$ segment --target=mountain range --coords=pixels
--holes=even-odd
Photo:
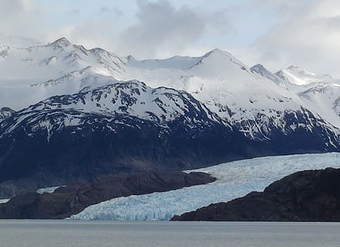
[[[0,42],[0,169],[0,197],[6,198],[18,194],[24,184],[28,191],[41,187],[61,185],[80,180],[90,180],[99,175],[142,171],[150,169],[181,170],[202,167],[233,160],[260,156],[301,153],[339,151],[340,81],[329,75],[318,75],[297,66],[290,66],[275,73],[270,72],[262,65],[248,66],[226,51],[216,49],[198,57],[177,56],[166,59],[156,59],[138,60],[132,56],[122,57],[100,48],[88,49],[81,45],[72,44],[65,37],[48,44],[37,44],[26,47],[13,45],[9,42]]]

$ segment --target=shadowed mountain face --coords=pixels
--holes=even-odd
[[[177,189],[190,186],[209,183],[216,179],[205,173],[191,173],[187,174],[182,172],[169,172],[149,171],[147,172],[141,172],[133,174],[124,174],[98,177],[94,181],[90,182],[71,185],[59,188],[51,194],[47,193],[42,194],[34,193],[29,193],[14,197],[7,204],[0,204],[0,218],[15,219],[63,219],[79,212],[90,205],[115,198],[124,196],[145,194],[155,192],[160,192]]]
[[[79,180],[87,180],[102,174],[140,171],[147,169],[181,170],[201,167],[238,159],[277,154],[335,151],[339,149],[336,134],[323,122],[306,110],[289,114],[288,112],[284,119],[287,125],[296,127],[292,129],[281,129],[269,124],[270,134],[266,140],[254,140],[245,136],[241,131],[212,112],[203,104],[186,92],[165,88],[151,88],[138,81],[115,83],[92,90],[85,90],[77,94],[59,96],[55,96],[17,112],[13,112],[0,123],[0,196],[6,198],[25,191],[45,187],[66,184]],[[246,125],[253,124],[247,120]]]
[[[262,192],[253,192],[242,198],[225,203],[224,202],[211,205],[197,210],[193,212],[186,213],[181,216],[175,216],[172,220],[179,221],[305,221],[318,222],[322,221],[329,222],[340,222],[340,169],[328,168],[324,170],[314,170],[299,172],[284,178],[270,185]]]
[[[248,152],[241,149],[250,143],[241,133],[235,132],[202,104],[187,93],[165,88],[152,89],[139,82],[113,84],[93,91],[70,95],[53,97],[16,113],[0,122],[0,166],[1,170],[0,179],[3,197],[12,196],[24,184],[30,189],[68,183],[80,179],[90,179],[101,174],[129,172],[151,169],[180,170],[218,163],[228,159],[237,159],[246,156]]]

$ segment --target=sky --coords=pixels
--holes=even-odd
[[[274,71],[292,64],[301,66],[318,73],[328,73],[339,76],[340,55],[340,0],[334,0],[176,0],[17,0],[0,0],[0,36],[7,37],[17,36],[33,39],[45,43],[64,37],[77,44],[82,44],[89,48],[102,47],[124,57],[131,54],[137,58],[161,58],[179,55],[199,56],[212,49],[217,48],[227,50],[246,63],[250,65],[261,63]]]

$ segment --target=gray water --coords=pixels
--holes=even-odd
[[[221,246],[236,247],[313,247],[340,247],[340,224],[334,223],[218,223],[192,222],[156,222],[134,223],[108,222],[84,222],[62,221],[11,221],[5,220],[0,222],[0,247],[129,247],[133,246],[144,247],[179,247],[183,246],[188,247],[217,247]]]

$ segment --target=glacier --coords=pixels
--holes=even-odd
[[[243,196],[252,191],[263,191],[265,187],[273,182],[293,173],[304,170],[322,169],[329,167],[340,168],[340,153],[327,153],[323,154],[308,154],[277,156],[257,158],[225,163],[206,168],[189,171],[203,172],[208,173],[217,178],[216,182],[210,184],[194,186],[166,192],[137,195],[117,198],[97,204],[88,207],[78,214],[71,216],[70,219],[77,220],[105,220],[128,221],[152,221],[159,220],[164,221],[169,220],[175,215],[179,215],[208,205],[212,203],[227,201]]]

